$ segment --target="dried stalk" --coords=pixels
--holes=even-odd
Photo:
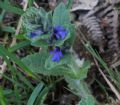
[[[22,18],[21,16],[18,22],[17,28],[16,29],[15,36],[17,36],[19,34],[21,26],[22,26]],[[23,7],[24,12],[27,8],[28,2],[28,0],[26,0],[26,1],[23,6]],[[14,37],[10,46],[11,47],[16,44],[16,38]]]
[[[108,85],[111,89],[118,99],[120,102],[120,94],[110,81],[108,79],[105,74],[104,74],[100,68],[96,59],[94,58],[95,63],[99,71],[107,83]]]
[[[0,79],[2,79],[2,75],[6,70],[7,65],[6,62],[3,62],[2,66],[1,64],[0,67]]]

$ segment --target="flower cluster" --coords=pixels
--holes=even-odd
[[[55,26],[53,30],[54,33],[52,34],[55,36],[56,40],[61,40],[59,39],[64,40],[65,39],[68,33],[68,30],[66,29],[62,26]],[[56,47],[53,51],[52,50],[50,54],[52,55],[52,61],[55,62],[59,62],[60,60],[63,56],[63,54],[60,48],[61,47]]]
[[[56,26],[52,28],[53,32],[52,34],[51,32],[52,37],[51,35],[50,39],[47,40],[63,40],[67,37],[68,33],[68,30],[62,26],[58,25],[59,26]],[[54,47],[53,51],[50,52],[50,53],[52,57],[52,61],[55,62],[59,62],[60,60],[63,56],[63,54],[60,48],[61,47],[55,46],[55,49]],[[44,34],[43,30],[39,29],[38,29],[34,31],[29,34],[30,39],[31,38],[34,38],[41,35],[45,35]]]

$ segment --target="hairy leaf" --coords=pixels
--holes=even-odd
[[[59,25],[64,25],[70,23],[69,12],[66,8],[64,3],[60,3],[55,9],[53,15],[53,24],[54,26]]]
[[[30,8],[24,13],[22,17],[23,17],[23,25],[27,32],[30,32],[38,28],[40,28],[46,30],[48,29],[49,25],[48,24],[53,22],[48,22],[52,20],[49,20],[48,15],[48,13],[42,8],[36,9],[38,8],[30,7],[32,8]],[[49,14],[50,16],[50,13]]]
[[[23,63],[30,69],[33,71],[31,72],[38,73],[45,75],[55,75],[53,76],[60,75],[67,75],[73,77],[74,77],[73,73],[71,72],[73,71],[71,71],[67,68],[63,66],[58,66],[55,68],[49,69],[49,70],[44,67],[46,59],[50,56],[46,53],[44,52],[40,52],[42,53],[38,53],[30,55],[22,59]]]
[[[96,105],[95,102],[95,98],[94,100],[93,96],[90,95],[85,98],[82,98],[78,105]]]
[[[69,54],[65,55],[64,56],[59,62],[53,62],[52,60],[52,56],[49,56],[45,63],[45,68],[49,70],[54,68],[58,66],[65,65],[67,65],[68,62],[71,63],[71,55]]]

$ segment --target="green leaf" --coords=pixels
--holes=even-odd
[[[31,41],[31,45],[37,47],[48,47],[49,45],[50,44],[46,41],[50,38],[50,34],[41,34],[43,35],[39,35],[33,38],[26,37],[27,39]]]
[[[0,22],[1,24],[4,18],[5,12],[7,11],[3,10],[2,11],[0,15]]]
[[[93,98],[94,97],[90,95],[86,97],[81,99],[81,101],[77,104],[80,105],[97,105],[95,103],[95,99]]]
[[[83,68],[79,68],[72,57],[72,55],[71,54],[65,55],[64,56],[60,61],[61,62],[53,62],[52,60],[52,56],[46,52],[40,52],[42,53],[38,53],[30,55],[22,59],[23,63],[33,71],[31,72],[40,73],[44,75],[61,75],[65,76],[65,75],[69,76],[73,78],[77,78],[82,79],[86,77],[87,75],[88,70],[90,66],[90,64],[89,63],[83,64],[86,66],[84,67],[83,65]]]
[[[88,71],[90,67],[90,63],[88,61],[84,62],[83,66],[81,67],[79,67],[76,63],[76,57],[75,59],[72,55],[71,58],[72,59],[68,61],[69,63],[67,63],[67,65],[76,77],[76,78],[81,80],[86,78],[87,76]],[[70,62],[70,61],[71,61],[72,62]]]
[[[13,46],[8,49],[9,52],[13,52],[19,49],[27,46],[30,45],[30,41],[26,40],[27,41],[23,41]]]
[[[29,68],[23,64],[19,59],[20,58],[18,58],[13,54],[11,53],[7,50],[1,45],[0,46],[0,55],[4,55],[7,56],[19,66],[29,74],[29,75],[34,77],[34,74],[29,70],[31,69],[27,69]]]
[[[32,93],[27,103],[27,105],[34,105],[36,99],[42,89],[44,85],[41,83],[39,83],[35,88]]]
[[[52,17],[53,12],[51,11],[46,14],[46,19],[48,22],[48,26],[52,26],[52,21],[53,15]]]
[[[34,30],[41,26],[41,24],[38,24],[40,20],[40,15],[38,14],[39,12],[40,11],[36,8],[32,7],[26,10],[26,11],[22,16],[23,22],[23,26],[26,30],[27,31],[29,32]]]
[[[65,25],[69,23],[70,23],[70,19],[69,16],[70,16],[69,12],[66,8],[64,3],[60,3],[55,9],[53,15],[53,26],[60,25]]]
[[[53,84],[50,85],[45,87],[40,93],[34,105],[44,105],[44,102],[46,98],[48,93],[53,86]]]
[[[21,81],[22,83],[23,81],[23,85],[27,87],[28,89],[28,87],[33,90],[34,88],[30,80],[26,77],[19,71],[17,71],[16,74],[17,78],[18,76]],[[20,82],[20,84],[21,84],[21,83]]]
[[[22,9],[15,7],[6,2],[4,2],[0,1],[0,8],[1,8],[7,11],[12,12],[19,15],[22,15],[24,12]]]
[[[75,25],[71,24],[70,24],[66,27],[68,28],[70,32],[70,36],[66,43],[68,43],[72,46],[74,43],[76,35],[75,32]]]
[[[69,54],[65,55],[64,55],[63,59],[62,57],[61,60],[58,62],[53,62],[52,60],[52,56],[50,55],[46,61],[45,64],[45,68],[49,70],[54,68],[58,66],[65,65],[67,65],[68,61],[70,64],[71,60],[71,55]]]
[[[23,25],[27,32],[28,33],[35,30],[35,29],[42,28],[45,30],[47,30],[49,26],[48,27],[48,23],[47,12],[42,8],[37,9],[37,8],[32,7],[28,9],[27,10],[22,16],[23,20]]]
[[[33,6],[34,0],[30,0],[28,1],[29,7]]]
[[[77,79],[72,78],[65,76],[65,79],[68,84],[68,86],[74,94],[75,94],[80,97],[83,96],[81,97],[85,97],[91,94],[90,93],[90,92],[87,85],[83,80]]]
[[[2,87],[0,87],[0,101],[1,105],[7,105],[7,102],[5,97],[4,94]]]
[[[15,37],[18,39],[19,39],[23,40],[26,39],[25,34],[19,34]]]
[[[76,77],[72,74],[74,73],[67,68],[63,66],[57,66],[56,68],[50,69],[49,70],[45,68],[44,64],[45,65],[46,58],[47,59],[49,56],[50,55],[45,52],[40,52],[42,53],[38,53],[30,55],[22,59],[22,61],[26,66],[32,70],[32,72],[37,73],[39,73],[45,75],[50,75],[57,76],[57,75],[61,76],[65,75],[73,77]]]
[[[73,0],[68,0],[66,7],[69,9],[71,8],[73,4]]]
[[[41,22],[43,26],[43,29],[46,30],[47,28],[48,23],[47,16],[47,12],[42,8],[40,8],[39,13],[41,18]]]
[[[6,32],[13,33],[15,32],[15,29],[13,27],[7,26],[3,26],[1,30]]]
[[[37,40],[39,41],[32,42],[31,45],[37,47],[46,47],[50,45],[44,40]]]
[[[43,34],[39,35],[33,38],[27,38],[33,42],[35,42],[41,40],[45,40],[49,38],[50,38],[50,34]]]
[[[52,60],[52,56],[49,56],[45,63],[45,69],[50,70],[58,67],[59,66],[63,67],[62,66],[64,67],[65,66],[69,67],[68,68],[72,73],[75,78],[83,79],[87,77],[87,74],[90,67],[90,62],[85,62],[83,66],[84,67],[79,68],[76,63],[74,58],[73,58],[71,54],[66,54],[68,55],[64,55],[63,59],[62,57],[61,60],[58,62],[53,62]]]
[[[81,67],[78,73],[78,76],[80,79],[81,80],[86,78],[88,73],[89,68],[90,70],[91,65],[89,61],[86,61],[86,63],[85,61],[82,67],[82,69]]]

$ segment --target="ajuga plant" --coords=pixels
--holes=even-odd
[[[23,19],[23,27],[26,34],[25,33],[25,38],[30,41],[32,46],[39,47],[42,49],[40,52],[29,55],[26,57],[22,59],[23,63],[33,72],[47,76],[53,75],[51,76],[63,76],[68,83],[70,88],[73,89],[76,94],[83,97],[82,101],[83,103],[88,99],[88,95],[90,100],[93,100],[91,105],[94,105],[94,100],[92,96],[87,92],[86,85],[84,85],[83,80],[87,75],[88,70],[90,67],[90,63],[86,61],[82,66],[79,66],[78,62],[75,58],[70,49],[71,49],[74,42],[75,36],[75,28],[74,24],[71,23],[69,10],[65,4],[64,3],[60,3],[53,11],[46,12],[43,8],[39,8],[39,9],[33,7],[28,9],[22,17]],[[82,105],[81,102],[78,104]],[[89,104],[84,104],[87,105]]]

